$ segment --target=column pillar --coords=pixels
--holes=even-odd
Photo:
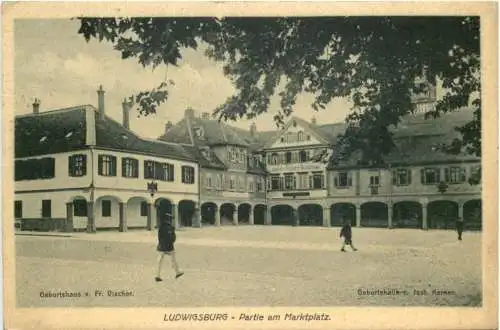
[[[361,225],[361,206],[357,205],[356,206],[356,227],[360,227]]]
[[[461,218],[463,222],[464,221],[463,216],[463,208],[464,204],[462,203],[457,203],[458,205],[458,217],[460,220]]]
[[[249,214],[249,220],[248,218],[249,225],[254,225],[254,206],[250,205]]]
[[[119,204],[119,231],[122,232],[126,232],[128,227],[127,225],[126,212],[125,203],[121,202]]]
[[[297,209],[293,208],[292,217],[292,226],[300,226],[300,216]]]
[[[331,209],[329,208],[323,208],[323,226],[326,227],[330,227],[331,223]]]
[[[265,219],[265,224],[268,225],[272,225],[272,218],[271,209],[268,205],[266,208]]]
[[[147,205],[147,222],[146,226],[147,230],[151,231],[153,226],[153,215],[156,219],[155,220],[158,227],[158,216],[157,211],[153,203],[148,202]]]
[[[87,226],[87,233],[95,233],[96,231],[95,219],[94,206],[94,202],[87,202],[87,219],[88,217]]]
[[[428,219],[427,208],[427,204],[423,204],[422,207],[422,229],[427,230],[428,228]]]
[[[73,202],[68,202],[70,203],[66,203],[66,222],[64,227],[64,231],[67,232],[72,232],[73,230]]]
[[[239,206],[235,205],[235,208],[233,212],[233,217],[232,221],[233,225],[238,225],[238,207]]]
[[[171,204],[172,219],[172,223],[175,229],[178,229],[180,226],[180,217],[179,208],[177,204]]]
[[[215,221],[214,224],[216,226],[220,226],[221,224],[221,217],[220,213],[221,211],[221,207],[217,204],[216,204],[214,213],[215,217]]]
[[[388,228],[391,229],[393,228],[393,206],[394,205],[390,204],[388,206]]]
[[[201,214],[199,205],[195,205],[195,208],[192,221],[192,226],[197,228],[201,228]]]

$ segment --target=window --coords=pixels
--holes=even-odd
[[[229,182],[229,189],[231,190],[235,189],[235,181],[234,176],[231,176]]]
[[[393,170],[393,176],[392,181],[393,179],[393,185],[401,186],[410,185],[411,185],[412,173],[413,172],[409,169],[396,169],[398,170]]]
[[[98,158],[98,174],[102,176],[116,176],[116,158],[115,156],[107,155],[99,155]]]
[[[285,174],[284,178],[285,182],[285,189],[287,190],[291,190],[295,189],[296,185],[296,180],[294,175],[292,174]]]
[[[101,206],[102,208],[101,213],[102,217],[111,217],[111,201],[109,200],[102,200]]]
[[[310,141],[311,138],[310,135],[307,135],[306,138],[307,141]]]
[[[263,190],[263,178],[259,178],[257,181],[257,192],[262,192]]]
[[[182,182],[188,184],[194,184],[195,180],[194,175],[194,168],[190,166],[182,166]]]
[[[218,174],[216,177],[216,185],[217,189],[222,190],[222,184],[223,180],[222,178],[222,174]]]
[[[285,162],[288,164],[292,162],[292,153],[290,152],[286,152],[285,155]]]
[[[466,181],[466,173],[465,168],[457,167],[448,167],[450,168],[445,168],[445,181],[448,183],[455,184],[462,183]]]
[[[75,155],[69,156],[68,161],[68,168],[69,176],[74,177],[85,176],[86,174],[86,155],[82,154],[77,154],[79,155]]]
[[[80,217],[87,217],[87,204],[86,200],[80,199],[75,199],[73,203],[73,216]]]
[[[307,155],[306,151],[303,150],[299,152],[299,161],[300,163],[307,162]]]
[[[424,168],[426,169],[421,169],[421,183],[427,185],[436,184],[440,182],[440,169],[436,168]]]
[[[249,179],[248,182],[249,182],[248,185],[248,191],[250,192],[254,192],[254,181],[253,179]]]
[[[15,201],[14,204],[14,215],[16,219],[21,218],[22,218],[23,209],[22,206],[22,201]]]
[[[144,179],[153,179],[165,181],[174,181],[174,167],[172,164],[164,163],[157,162],[149,160],[144,160]]]
[[[352,185],[352,179],[350,173],[346,172],[338,172],[338,173],[334,180],[334,185],[337,187],[351,187]]]
[[[51,216],[51,200],[42,200],[42,217],[45,218],[50,218]]]
[[[141,202],[140,212],[140,216],[142,217],[147,216],[148,212],[148,203],[143,201],[144,202]]]
[[[131,158],[123,158],[122,161],[122,177],[134,178],[138,178],[138,160]]]
[[[55,177],[55,158],[41,158],[39,159],[17,160],[15,162],[15,181],[30,180],[46,179],[50,179]]]
[[[271,190],[279,190],[280,188],[280,176],[278,175],[272,175],[271,178]]]
[[[370,177],[370,186],[379,186],[380,182],[379,183],[380,179],[379,181],[379,175],[373,175],[371,176]]]
[[[298,176],[298,189],[309,189],[308,174],[306,173],[299,173]]]
[[[304,140],[304,135],[303,131],[299,131],[297,135],[298,135],[297,137],[299,142]]]
[[[273,153],[271,156],[271,164],[273,165],[277,165],[278,163],[278,155],[277,153]]]
[[[324,188],[324,174],[322,173],[314,173],[313,176],[313,189],[320,189]]]

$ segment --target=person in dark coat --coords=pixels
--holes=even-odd
[[[343,224],[343,226],[340,233],[340,237],[344,239],[341,250],[342,252],[346,252],[345,249],[345,245],[349,245],[353,251],[357,251],[357,249],[353,246],[352,241],[352,231],[351,224],[350,220],[348,220],[344,219]]]
[[[458,217],[456,223],[456,227],[458,236],[458,240],[462,240],[463,226],[463,218]]]
[[[165,254],[166,255],[170,256],[171,260],[172,266],[176,274],[177,279],[185,273],[181,271],[180,272],[178,264],[176,260],[175,253],[174,244],[176,240],[175,228],[172,224],[172,218],[171,214],[167,213],[163,216],[161,220],[158,229],[158,241],[157,250],[159,253],[157,275],[154,280],[158,282],[162,280],[161,276],[162,264]]]

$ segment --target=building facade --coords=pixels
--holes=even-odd
[[[179,123],[166,123],[164,133],[156,141],[140,138],[128,129],[129,104],[123,102],[123,123],[119,124],[104,114],[104,91],[98,90],[98,108],[83,106],[40,113],[36,102],[33,114],[16,117],[16,184],[15,217],[23,221],[24,228],[35,228],[95,231],[99,229],[115,228],[124,231],[128,228],[153,228],[159,216],[167,211],[174,215],[177,226],[272,225],[316,226],[339,226],[346,220],[357,226],[392,228],[452,228],[457,218],[463,218],[467,229],[481,229],[481,185],[473,180],[480,177],[481,159],[464,153],[452,156],[442,148],[460,135],[455,129],[472,119],[472,112],[466,109],[446,114],[437,119],[425,120],[423,112],[432,108],[435,96],[432,91],[427,99],[419,97],[416,114],[405,117],[393,131],[395,144],[392,152],[384,156],[384,165],[375,167],[362,163],[357,153],[344,160],[336,156],[338,138],[347,128],[346,123],[324,124],[292,117],[280,131],[259,132],[254,123],[247,132],[213,119],[206,113],[197,114],[188,108]]]

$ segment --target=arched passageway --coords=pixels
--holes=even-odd
[[[295,225],[296,223],[296,219],[295,217],[297,216],[295,211],[291,206],[287,205],[276,205],[271,208],[271,224],[274,225]]]
[[[189,200],[183,200],[178,203],[179,212],[179,225],[185,227],[191,227],[193,224],[193,219],[195,211],[196,205],[195,201]]]
[[[331,206],[330,221],[331,226],[342,226],[344,219],[348,221],[350,220],[351,226],[356,226],[356,209],[354,204],[348,203],[336,203]]]
[[[119,228],[120,222],[120,204],[121,200],[119,198],[112,196],[103,196],[98,198],[94,204],[95,220],[95,228],[99,230],[114,230]]]
[[[435,229],[452,229],[456,228],[456,221],[458,217],[458,205],[456,202],[444,200],[439,201],[434,201],[429,203],[427,207],[428,217],[428,227]]]
[[[361,214],[360,225],[364,227],[381,227],[385,228],[388,227],[388,208],[387,204],[380,202],[368,202],[361,205]]]
[[[305,204],[298,207],[298,212],[299,224],[302,226],[322,226],[323,220],[323,209],[321,205],[315,204]]]
[[[215,223],[216,216],[218,211],[217,206],[215,203],[210,202],[206,202],[204,203],[203,203],[200,210],[201,214],[201,217],[202,225],[214,225]]]
[[[142,228],[147,228],[147,220],[148,208],[150,205],[146,199],[142,197],[132,197],[127,201],[126,210],[126,216],[127,226],[129,229]]]
[[[422,216],[422,207],[420,203],[413,201],[401,201],[403,202],[398,202],[393,205],[393,226],[397,228],[417,228],[421,229],[423,221]]]
[[[220,212],[221,225],[229,225],[234,224],[234,220],[235,214],[236,206],[230,203],[226,203],[221,205]]]
[[[464,225],[465,229],[470,230],[482,230],[482,203],[480,199],[476,200],[471,200],[464,203],[463,207]]]
[[[263,225],[265,224],[266,212],[267,209],[265,205],[261,204],[259,204],[254,207],[254,224],[259,225]]]
[[[250,213],[252,206],[249,204],[245,203],[238,206],[238,223],[241,224],[248,224],[250,219]]]

